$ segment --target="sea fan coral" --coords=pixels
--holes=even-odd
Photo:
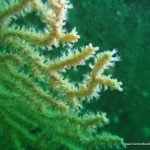
[[[114,64],[114,62],[119,60],[119,58],[116,54],[116,50],[98,53],[99,47],[94,47],[90,44],[78,50],[74,50],[71,48],[80,37],[74,29],[69,33],[64,30],[67,12],[71,6],[68,0],[49,0],[45,2],[38,0],[14,0],[8,1],[4,0],[0,2],[0,123],[0,138],[0,149],[38,149],[42,150],[49,149],[55,150],[60,149],[90,149],[113,149],[122,148],[124,144],[122,139],[118,137],[105,132],[98,133],[97,128],[101,127],[108,123],[108,120],[105,113],[101,112],[96,114],[92,113],[86,113],[82,112],[83,101],[92,100],[101,91],[101,87],[116,89],[122,92],[121,82],[104,75],[105,70]],[[91,70],[91,71],[80,83],[76,84],[68,80],[64,73],[64,72],[72,69],[73,68],[78,70],[78,66],[85,64],[87,64],[87,60],[94,57],[94,63],[89,65]],[[28,13],[29,15],[36,14],[37,16],[43,24],[44,30],[36,29],[36,25],[31,27],[25,25],[19,26],[19,18],[27,18]],[[63,56],[55,58],[49,58],[40,51],[49,50],[53,51],[63,46],[62,45],[69,51],[63,53]]]

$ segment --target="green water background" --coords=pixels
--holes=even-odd
[[[110,124],[106,127],[110,132],[118,135],[124,138],[126,142],[150,142],[150,1],[148,0],[71,0],[75,8],[69,11],[68,27],[76,26],[77,30],[81,36],[81,40],[79,41],[79,45],[85,45],[91,42],[95,45],[100,46],[101,51],[109,49],[118,48],[118,53],[121,57],[121,61],[117,63],[115,69],[110,70],[114,77],[116,77],[123,82],[124,92],[111,91],[107,91],[101,94],[101,96],[98,101],[94,102],[91,104],[87,104],[87,109],[94,110],[94,111],[101,110],[107,112],[108,116],[110,120]],[[128,149],[149,149],[150,146],[129,146]]]

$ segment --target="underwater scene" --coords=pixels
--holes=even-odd
[[[150,150],[150,0],[0,0],[0,150]]]

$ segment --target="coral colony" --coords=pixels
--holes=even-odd
[[[92,101],[94,96],[98,99],[99,92],[104,88],[105,89],[110,88],[122,91],[121,84],[117,79],[113,79],[109,76],[104,75],[104,71],[115,64],[113,63],[119,60],[119,58],[116,54],[116,50],[102,52],[99,53],[99,47],[94,47],[90,44],[78,50],[73,49],[74,44],[78,41],[80,37],[74,28],[69,34],[64,28],[66,23],[68,10],[72,7],[68,0],[50,0],[46,1],[34,0],[0,0],[0,149],[28,150],[32,149],[41,150],[71,150],[120,149],[124,147],[123,139],[109,133],[102,131],[101,127],[108,123],[106,113],[102,112],[95,113],[83,111],[83,102],[88,101]],[[73,68],[78,71],[78,66],[82,65],[89,66],[90,71],[80,83],[76,84],[68,79],[65,73]],[[44,26],[44,30],[36,30],[37,25],[30,27],[19,24],[19,18],[27,18],[28,14],[36,14],[40,19]],[[60,47],[68,49],[60,57],[54,58],[49,58],[40,52],[44,49],[49,52],[53,51],[54,51]],[[94,59],[93,64],[88,64],[88,59]],[[34,17],[33,21],[37,19]]]

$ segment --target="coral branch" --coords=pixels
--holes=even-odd
[[[82,52],[78,52],[78,50],[75,55],[70,54],[69,56],[63,57],[63,59],[60,58],[53,61],[52,64],[50,64],[48,68],[49,72],[63,70],[61,69],[70,68],[72,66],[76,67],[77,65],[81,64],[90,57],[92,57],[94,54],[98,49],[96,46],[95,48],[91,45],[93,44],[89,44],[89,46],[87,46],[80,51]]]
[[[0,11],[0,22],[3,23],[3,21],[7,20],[10,16],[10,15],[14,15],[15,14],[19,11],[21,11],[21,10],[26,8],[27,4],[32,0],[23,0],[19,1],[17,0],[17,2],[16,2],[11,5],[5,3],[6,7],[5,5],[6,8],[4,10]]]

